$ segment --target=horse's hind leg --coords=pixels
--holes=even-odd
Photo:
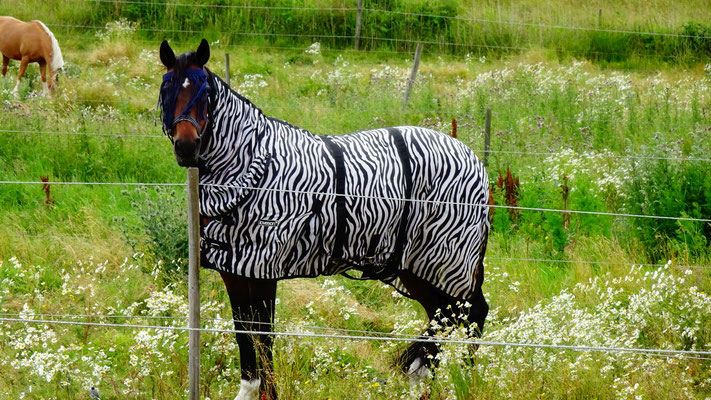
[[[442,317],[446,316],[451,322],[455,316],[455,303],[436,290],[426,282],[410,274],[401,274],[399,278],[412,297],[424,307],[429,319],[443,325]],[[428,341],[418,341],[409,345],[403,354],[396,361],[409,376],[412,384],[416,383],[420,380],[431,376],[429,369],[436,361],[436,357],[439,352],[439,348],[435,343]],[[433,336],[437,331],[431,326],[425,331],[425,336]]]
[[[6,76],[7,71],[9,62],[10,61],[9,57],[8,57],[3,54],[2,69],[2,73],[3,77]]]

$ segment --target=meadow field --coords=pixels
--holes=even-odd
[[[37,65],[32,63],[16,97],[12,93],[19,66],[13,61],[0,86],[0,274],[0,399],[88,399],[90,386],[98,387],[103,399],[171,399],[185,396],[187,385],[187,331],[140,328],[146,325],[185,327],[187,313],[185,171],[176,165],[169,139],[162,135],[156,101],[163,72],[157,48],[164,37],[180,52],[194,50],[203,36],[211,42],[210,69],[223,77],[228,53],[232,86],[268,114],[318,134],[340,134],[362,129],[403,125],[426,126],[450,135],[456,119],[458,138],[483,158],[486,109],[491,109],[491,149],[488,172],[496,205],[514,207],[494,209],[483,290],[491,308],[480,347],[444,344],[434,379],[413,390],[393,361],[406,342],[335,338],[277,337],[274,350],[277,379],[282,399],[411,399],[427,391],[428,399],[572,399],[711,399],[711,222],[711,166],[711,6],[706,2],[577,2],[365,1],[361,50],[353,50],[354,1],[318,0],[235,3],[211,0],[208,6],[126,0],[18,1],[0,3],[0,14],[45,21],[59,39],[66,63],[55,92],[43,97]],[[378,336],[419,335],[427,324],[422,307],[383,284],[334,276],[280,282],[275,330],[280,332]],[[239,389],[239,359],[233,333],[206,331],[203,335],[201,389],[204,399],[232,399]],[[232,330],[228,298],[217,273],[201,272],[202,321],[205,329]],[[409,104],[401,106],[416,40],[427,42]],[[19,322],[12,319],[126,325],[120,326]],[[462,329],[448,329],[448,338],[466,338]]]

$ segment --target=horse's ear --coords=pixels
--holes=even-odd
[[[210,52],[209,45],[206,39],[202,39],[202,40],[197,50],[196,55],[196,60],[199,66],[203,66],[206,65],[210,57]]]
[[[168,70],[174,67],[177,61],[174,53],[172,49],[166,40],[161,43],[160,50],[160,57],[161,61]]]

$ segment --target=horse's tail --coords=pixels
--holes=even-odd
[[[48,29],[46,25],[40,21],[36,20],[42,27],[50,38],[52,46],[52,57],[50,65],[52,71],[56,71],[63,67],[64,63],[61,51],[58,42],[52,32]]]

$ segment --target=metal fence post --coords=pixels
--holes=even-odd
[[[408,79],[407,84],[405,95],[402,106],[403,110],[405,108],[409,100],[411,93],[411,91],[415,81],[419,65],[422,51],[422,43],[418,43],[416,49],[415,55],[412,68],[411,73]]]
[[[189,317],[189,328],[195,329],[200,327],[200,302],[199,279],[199,206],[198,183],[199,179],[198,168],[190,167],[187,171],[188,234],[189,238],[189,270],[188,285]],[[189,400],[199,400],[200,372],[200,330],[189,330],[189,358],[188,362],[189,388]]]
[[[483,163],[485,167],[488,167],[488,159],[490,147],[491,122],[491,111],[488,107],[486,111],[485,122],[485,132],[484,141],[485,139],[484,148],[484,156]]]

